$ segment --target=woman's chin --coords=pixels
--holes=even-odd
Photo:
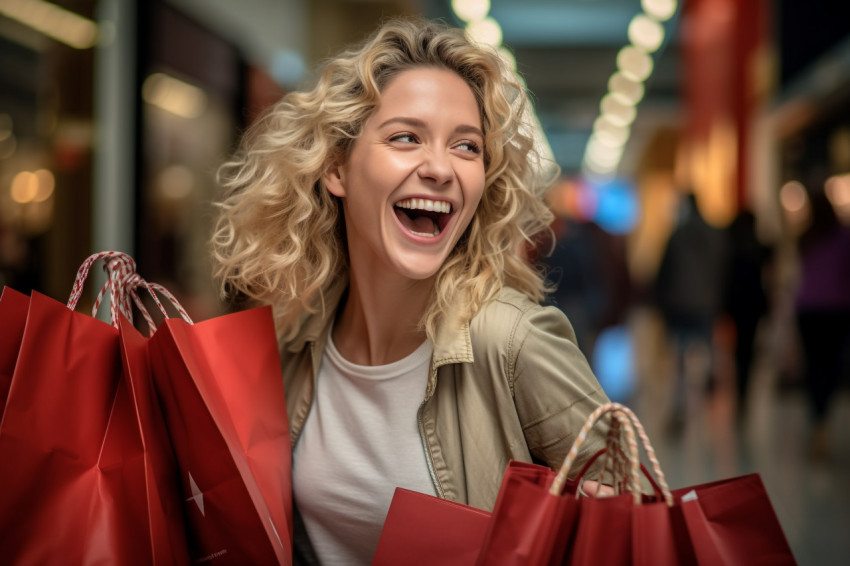
[[[420,256],[407,257],[401,258],[396,262],[396,269],[399,274],[409,279],[416,281],[424,281],[433,278],[438,272],[445,261],[444,257],[436,258],[432,256],[424,258]]]

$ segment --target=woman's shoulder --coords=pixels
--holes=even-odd
[[[521,318],[548,315],[558,318],[565,316],[561,310],[551,305],[544,305],[532,299],[524,293],[512,287],[504,286],[497,297],[485,303],[474,318],[472,322],[495,315],[501,315],[516,318]]]
[[[533,330],[540,330],[561,335],[572,335],[572,328],[565,314],[559,308],[549,305],[542,305],[517,289],[505,286],[497,297],[485,303],[470,322],[470,331],[473,342],[482,340],[489,341],[494,337],[502,337],[508,339],[516,339],[521,338]]]

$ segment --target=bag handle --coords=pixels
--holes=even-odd
[[[142,288],[147,291],[162,314],[166,318],[171,318],[158,295],[162,295],[172,306],[177,312],[181,318],[189,324],[194,324],[192,319],[173,294],[161,284],[146,281],[137,274],[132,273],[122,280],[120,284],[121,288],[131,296],[137,307],[146,319],[149,329],[149,334],[152,336],[156,329],[156,325],[138,295],[137,289]]]
[[[615,494],[619,494],[623,490],[629,490],[624,481],[629,468],[629,459],[622,447],[624,440],[619,420],[613,418],[606,439],[606,448],[603,450],[612,456],[606,458],[604,468],[600,470],[598,482],[602,483],[606,473],[612,477]],[[623,406],[622,410],[630,420],[637,431],[644,446],[648,446],[648,458],[657,462],[657,458],[643,426],[631,410],[627,407]],[[655,479],[641,462],[640,467],[642,473],[649,481],[656,495],[663,496],[664,492]],[[666,487],[666,479],[658,464],[657,469]]]
[[[86,281],[93,264],[102,259],[106,260],[104,267],[108,274],[106,282],[100,290],[95,301],[92,311],[92,316],[95,316],[105,294],[109,292],[112,298],[110,305],[110,319],[113,325],[117,326],[119,312],[125,315],[128,319],[132,321],[132,313],[130,299],[123,291],[122,280],[131,273],[135,273],[136,262],[126,253],[114,251],[103,251],[90,256],[83,262],[78,270],[67,305],[68,309],[75,310],[82,293]]]
[[[592,413],[588,417],[567,455],[550,488],[550,494],[561,495],[567,477],[580,449],[593,426],[606,414],[610,414],[625,430],[632,488],[638,487],[633,493],[636,503],[640,503],[640,492],[638,476],[638,471],[641,465],[636,441],[634,440],[635,431],[640,439],[649,460],[665,501],[669,507],[673,505],[673,498],[658,459],[644,428],[635,414],[627,407],[619,403],[608,403],[600,406]]]
[[[583,478],[592,465],[602,456],[609,453],[609,447],[606,447],[599,450],[588,459],[583,465],[581,470],[577,475],[578,478]],[[664,493],[656,480],[642,462],[640,464],[640,469],[642,474],[650,484],[655,495],[659,497],[664,497]],[[601,475],[598,483],[603,483],[602,479],[605,475]],[[622,451],[620,447],[616,449]]]
[[[639,504],[641,495],[639,475],[639,468],[635,463],[639,461],[638,454],[638,447],[633,426],[626,415],[606,405],[602,405],[590,415],[581,430],[566,458],[564,463],[551,484],[549,492],[554,495],[561,496],[571,467],[579,448],[583,443],[589,431],[603,416],[608,415],[612,419],[617,421],[626,438],[626,447],[630,453],[627,459],[630,464],[628,476],[629,490],[633,495],[635,504]]]
[[[625,414],[629,419],[634,427],[638,437],[640,440],[652,468],[654,476],[657,480],[658,485],[667,505],[672,507],[674,503],[674,499],[656,453],[642,424],[634,412],[627,406],[620,404],[615,404],[618,405],[617,410]]]
[[[626,431],[621,425],[621,419],[612,418],[606,440],[607,453],[610,455],[605,459],[605,463],[600,472],[598,482],[602,483],[607,472],[613,480],[614,493],[628,492],[627,478],[629,478],[630,466],[631,458],[627,455],[623,449],[624,442],[628,442]]]
[[[191,318],[173,294],[160,284],[147,282],[136,271],[136,264],[132,257],[125,253],[114,251],[104,251],[89,256],[83,263],[78,270],[67,305],[69,309],[74,310],[80,298],[88,275],[93,264],[101,259],[105,259],[104,269],[107,273],[107,280],[98,293],[92,309],[92,316],[95,316],[106,293],[109,292],[111,297],[110,306],[112,325],[118,327],[118,313],[123,314],[128,320],[133,321],[132,309],[133,303],[147,321],[150,335],[156,330],[156,326],[150,314],[140,298],[137,289],[142,288],[148,291],[156,305],[167,319],[168,314],[157,294],[166,298],[185,321],[192,325]]]

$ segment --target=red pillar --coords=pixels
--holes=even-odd
[[[751,126],[755,111],[764,96],[763,82],[765,60],[763,56],[769,40],[769,0],[687,0],[683,7],[680,30],[683,60],[682,70],[686,115],[684,138],[690,147],[705,147],[717,142],[716,134],[719,126],[730,127],[735,143],[733,171],[729,179],[734,185],[729,193],[734,200],[734,210],[746,207],[748,190],[748,169]]]

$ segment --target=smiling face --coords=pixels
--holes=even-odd
[[[483,193],[485,174],[483,150],[484,144],[479,107],[469,86],[453,71],[434,68],[415,68],[399,73],[383,88],[377,109],[365,122],[361,136],[356,140],[345,163],[331,170],[324,178],[328,191],[342,199],[352,269],[364,269],[374,276],[391,272],[413,280],[424,280],[436,274],[470,223]]]

